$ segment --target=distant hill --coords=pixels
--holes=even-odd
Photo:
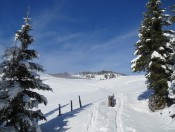
[[[75,74],[64,72],[66,73],[62,73],[50,74],[51,75],[55,77],[63,78],[72,79],[83,79],[81,77],[73,76]]]
[[[53,76],[61,78],[74,79],[91,79],[100,80],[104,80],[114,78],[121,76],[125,76],[127,75],[120,73],[111,71],[101,70],[103,71],[94,72],[88,71],[76,73],[66,73],[68,72],[63,73],[51,74]]]
[[[112,71],[102,70],[103,71],[93,72],[87,71],[78,73],[81,74],[85,74],[83,75],[88,74],[94,74],[99,75],[110,74],[114,73],[112,74],[116,74],[120,76],[122,75],[123,76],[127,76],[124,74]]]

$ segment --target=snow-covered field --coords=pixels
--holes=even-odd
[[[41,94],[45,95],[48,99],[48,106],[40,106],[40,107],[47,118],[47,122],[43,121],[40,121],[41,127],[43,132],[56,132],[54,131],[63,132],[126,132],[175,132],[175,120],[168,117],[169,111],[166,110],[153,113],[148,109],[147,104],[148,94],[146,91],[145,79],[143,75],[135,76],[121,76],[113,79],[105,80],[74,79],[57,78],[49,75],[43,74],[40,76],[45,80],[44,82],[48,84],[52,87],[54,92],[42,92]],[[112,108],[107,106],[107,101],[108,95],[111,95],[114,94],[116,99],[116,106]],[[83,108],[79,108],[78,96],[81,96]],[[59,116],[58,104],[61,104],[62,108],[62,116]],[[74,111],[70,112],[70,100],[74,101],[73,102],[73,107]]]

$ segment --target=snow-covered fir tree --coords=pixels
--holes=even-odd
[[[175,23],[175,4],[171,6],[170,7],[172,16],[171,17],[171,22],[174,23]]]
[[[145,71],[148,85],[148,88],[154,90],[154,94],[150,97],[149,102],[149,108],[153,111],[164,108],[167,104],[168,100],[168,82],[170,79],[171,74],[172,70],[172,64],[170,60],[171,53],[173,52],[171,42],[170,44],[170,40],[165,34],[165,30],[163,30],[163,27],[168,25],[170,24],[168,20],[169,16],[164,14],[165,10],[161,8],[162,2],[159,0],[148,0],[150,1],[146,4],[147,10],[147,11],[144,15],[144,19],[141,25],[139,36],[140,40],[136,43],[136,48],[135,55],[137,55],[136,60],[135,58],[132,62],[132,67],[131,67],[134,72],[138,72]]]
[[[41,111],[41,110],[37,109],[38,104],[42,103],[47,104],[47,100],[45,96],[39,94],[37,91],[41,90],[45,90],[49,91],[52,90],[48,85],[44,84],[37,73],[38,72],[42,72],[44,71],[42,66],[33,62],[32,63],[33,59],[38,58],[38,53],[34,50],[28,47],[33,43],[34,39],[29,33],[33,27],[30,25],[31,19],[27,15],[24,19],[24,24],[21,29],[16,33],[15,38],[17,45],[6,50],[5,49],[4,60],[0,65],[0,68],[2,72],[2,78],[0,82],[0,131],[7,132],[13,131],[28,132],[39,132],[41,131],[38,125],[38,120],[47,120]]]
[[[170,30],[167,34],[166,32],[166,36],[167,36],[169,37],[171,41],[170,41],[173,48],[173,53],[171,55],[171,60],[173,64],[174,64],[172,68],[173,72],[172,71],[170,86],[168,91],[169,93],[169,97],[172,101],[175,100],[175,32],[174,30]],[[171,25],[174,25],[175,23],[175,5],[174,5],[170,7],[171,11],[170,10],[171,14],[170,19]]]

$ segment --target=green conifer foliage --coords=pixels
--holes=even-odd
[[[44,72],[43,67],[33,62],[32,63],[33,59],[38,58],[38,53],[33,49],[29,49],[29,46],[33,43],[34,39],[29,33],[32,28],[30,24],[31,20],[27,15],[24,19],[24,24],[21,29],[16,33],[15,38],[16,43],[17,41],[17,46],[9,48],[5,52],[4,56],[5,60],[1,63],[0,68],[2,72],[2,79],[0,83],[0,92],[1,90],[0,97],[0,131],[9,131],[32,132],[40,132],[40,129],[38,125],[38,120],[46,120],[45,116],[42,114],[41,110],[33,109],[38,107],[38,104],[42,103],[46,105],[47,101],[46,97],[38,93],[39,90],[46,90],[48,91],[53,90],[49,86],[43,83],[38,74],[38,72]]]
[[[167,102],[168,96],[168,83],[167,83],[170,79],[171,74],[172,70],[171,69],[170,54],[173,52],[170,40],[165,34],[164,26],[171,24],[167,21],[169,16],[168,15],[164,15],[165,10],[161,8],[162,2],[159,0],[149,0],[149,1],[146,6],[147,7],[147,11],[144,15],[144,19],[141,26],[139,35],[140,39],[136,44],[136,50],[135,55],[139,56],[138,57],[132,61],[132,70],[135,72],[145,71],[148,85],[148,88],[154,90],[154,93],[152,97],[150,97],[149,104],[149,108],[154,111],[158,109],[161,109],[165,107]]]

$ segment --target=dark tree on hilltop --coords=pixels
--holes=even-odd
[[[34,39],[29,33],[32,28],[30,24],[31,20],[28,15],[24,19],[24,24],[21,29],[16,33],[15,38],[16,43],[17,41],[17,46],[9,48],[5,52],[4,57],[4,61],[0,64],[0,68],[2,72],[2,79],[0,82],[0,131],[4,131],[11,132],[9,131],[32,132],[39,132],[41,131],[38,125],[38,120],[46,120],[46,119],[42,112],[37,108],[38,104],[42,103],[47,104],[47,100],[45,96],[39,94],[37,91],[41,90],[45,90],[49,91],[52,90],[48,85],[44,84],[37,73],[38,72],[44,72],[42,66],[33,62],[32,63],[33,59],[38,58],[38,53],[34,50],[28,47],[33,43]]]
[[[135,72],[139,72],[143,71],[146,72],[146,76],[149,90],[150,89],[154,89],[154,93],[152,97],[150,97],[149,101],[149,105],[150,109],[154,111],[155,110],[164,108],[166,106],[168,99],[168,83],[167,83],[170,79],[170,78],[172,71],[172,64],[170,60],[170,55],[173,51],[172,46],[170,42],[170,39],[165,35],[166,31],[162,29],[165,27],[163,26],[167,26],[171,24],[168,20],[169,16],[168,15],[164,15],[165,10],[161,8],[162,2],[159,0],[149,0],[149,1],[146,6],[147,7],[147,11],[144,15],[144,19],[141,25],[139,36],[140,40],[135,44],[136,48],[135,55],[137,55],[137,58],[132,61],[132,70]]]

